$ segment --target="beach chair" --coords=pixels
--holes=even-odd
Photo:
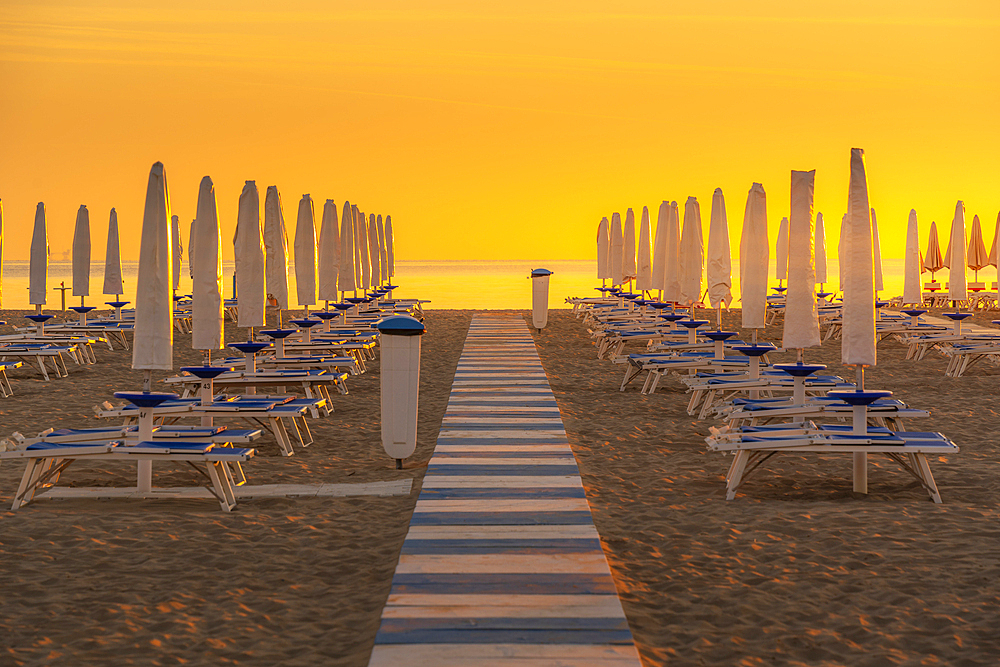
[[[210,486],[191,489],[169,489],[155,488],[141,492],[137,489],[113,489],[119,494],[103,488],[90,490],[93,497],[113,495],[135,498],[204,498],[206,487],[210,497],[217,499],[224,511],[232,511],[236,506],[233,473],[228,464],[240,464],[254,457],[255,449],[220,446],[214,443],[145,441],[129,444],[123,440],[104,443],[60,443],[38,442],[10,451],[0,453],[0,460],[25,460],[26,467],[11,507],[14,511],[54,488],[62,472],[75,461],[119,461],[134,464],[140,461],[167,461],[187,463],[209,480]],[[88,495],[77,490],[77,497]]]
[[[46,344],[9,344],[0,346],[0,362],[5,362],[11,358],[23,361],[30,361],[36,364],[45,381],[50,381],[50,377],[45,363],[47,359],[57,378],[68,377],[68,371],[63,353],[70,354],[77,363],[75,346],[66,346]]]

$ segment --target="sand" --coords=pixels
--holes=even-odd
[[[868,497],[852,494],[848,457],[810,458],[786,455],[749,480],[734,501],[724,501],[724,475],[729,459],[704,447],[709,424],[687,417],[681,385],[666,380],[654,396],[643,397],[636,384],[618,393],[622,368],[597,360],[584,328],[568,311],[555,311],[535,339],[562,413],[629,622],[646,665],[995,665],[1000,655],[1000,544],[996,398],[1000,367],[976,365],[961,379],[944,378],[945,359],[933,352],[921,363],[905,362],[902,347],[890,340],[879,346],[880,365],[869,374],[869,387],[890,388],[906,402],[932,410],[932,418],[909,424],[915,429],[944,431],[963,449],[933,465],[945,504],[937,505],[892,462],[871,459]],[[349,380],[350,395],[334,398],[335,415],[312,424],[318,443],[285,459],[267,438],[246,470],[252,484],[379,481],[412,478],[415,486],[408,497],[252,499],[226,515],[211,501],[43,501],[0,515],[2,665],[104,664],[366,665],[399,552],[446,404],[471,311],[428,311],[425,337],[417,452],[403,471],[395,471],[379,445],[378,362],[365,375]],[[128,353],[98,350],[99,366],[70,366],[70,377],[46,383],[26,371],[11,373],[17,395],[0,401],[0,435],[58,426],[99,424],[90,408],[117,389],[139,387]],[[81,485],[128,484],[132,470],[81,466],[66,473],[62,481]],[[0,508],[8,506],[22,466],[0,464]],[[836,340],[805,356],[844,375]],[[185,335],[176,336],[175,366],[201,362]],[[196,483],[193,472],[157,469],[171,483]],[[772,326],[764,334],[777,342],[781,330]],[[227,325],[229,340],[246,334]]]
[[[425,468],[435,443],[471,314],[460,311],[428,312],[423,347],[417,451],[400,472],[383,452],[380,441],[378,360],[369,364],[369,373],[348,380],[349,396],[334,395],[334,415],[310,422],[317,444],[284,459],[270,436],[260,441],[258,456],[244,467],[251,484],[387,481],[414,478],[414,490],[406,497],[251,499],[226,515],[214,501],[41,500],[14,512],[7,511],[24,465],[5,462],[0,468],[0,561],[3,602],[0,606],[0,665],[39,665],[51,663],[109,665],[366,665]],[[141,388],[140,375],[129,368],[130,353],[97,349],[98,366],[69,366],[70,377],[45,383],[38,375],[19,370],[10,374],[16,396],[0,400],[0,436],[17,430],[29,435],[50,426],[87,426],[107,423],[93,417],[91,405],[112,398],[113,390]],[[104,467],[75,464],[64,473],[61,484],[88,486],[133,484],[134,468],[117,463]],[[178,465],[156,464],[156,478],[175,485],[201,484],[195,472]],[[190,336],[175,335],[175,366],[201,363],[201,353],[190,351]],[[227,341],[247,334],[227,324]],[[9,310],[0,319],[19,321]]]
[[[735,500],[725,501],[724,477],[730,458],[707,451],[703,439],[711,422],[698,422],[685,413],[687,397],[678,381],[666,381],[652,397],[639,394],[640,382],[619,393],[623,368],[597,359],[583,324],[566,311],[554,311],[536,341],[559,405],[635,640],[646,665],[996,665],[1000,660],[1000,448],[997,443],[997,401],[1000,367],[979,364],[958,380],[944,377],[945,357],[933,351],[922,363],[904,361],[904,348],[893,340],[879,345],[879,365],[868,374],[868,387],[889,389],[912,406],[931,410],[931,418],[909,422],[909,429],[942,431],[962,447],[961,453],[931,463],[945,504],[935,506],[915,480],[887,459],[870,458],[868,497],[852,494],[850,456],[810,457],[785,454],[748,480]],[[851,378],[854,370],[840,365],[839,340],[806,352],[806,361],[826,363],[832,372]],[[780,325],[767,328],[764,337],[780,345]],[[725,315],[724,325],[738,329],[739,311]],[[794,360],[792,354],[772,355],[772,361]]]

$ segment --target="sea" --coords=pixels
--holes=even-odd
[[[425,309],[529,309],[532,301],[530,273],[532,269],[544,268],[554,272],[550,279],[549,308],[568,308],[566,297],[596,296],[603,281],[597,279],[596,260],[401,260],[396,263],[396,275],[393,280],[399,287],[395,294],[398,298],[415,298],[426,300]],[[9,260],[3,263],[1,308],[28,309],[28,261]],[[47,277],[48,295],[46,309],[57,310],[62,307],[60,287],[72,287],[72,263],[67,261],[50,261]],[[885,289],[879,296],[887,298],[903,293],[903,260],[883,259],[883,274]],[[99,305],[114,299],[99,294],[103,285],[104,263],[94,263],[91,268],[90,289],[92,296],[86,298],[87,305]],[[134,301],[138,262],[123,262],[123,273],[126,289],[125,300]],[[223,262],[224,295],[232,296],[235,266],[232,262]],[[190,293],[192,284],[187,262],[182,266],[179,294]],[[837,262],[830,261],[830,281],[825,286],[828,292],[838,290]],[[738,263],[733,263],[733,307],[739,307]],[[294,266],[289,269],[289,291],[291,303],[296,304]],[[980,272],[980,280],[996,281],[996,271],[990,268]],[[68,288],[65,292],[67,305],[76,305],[79,301]],[[938,272],[936,278],[942,282],[947,280],[948,270]],[[772,261],[771,276],[776,275]]]

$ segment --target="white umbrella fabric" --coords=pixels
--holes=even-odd
[[[760,183],[753,183],[747,198],[740,242],[740,278],[742,309],[742,327],[758,329],[765,327],[766,304],[769,255],[770,247],[767,230],[766,195],[764,188]]]
[[[611,259],[610,261],[612,281],[613,285],[621,285],[625,282],[624,263],[624,235],[620,215],[616,212],[612,214],[611,229],[611,243],[610,247]]]
[[[171,370],[173,366],[172,350],[173,336],[173,302],[171,298],[173,262],[170,222],[170,203],[163,163],[157,162],[152,166],[149,176],[144,210],[136,287],[135,320],[133,343],[132,368],[145,371],[158,370]],[[144,374],[144,388],[149,374]]]
[[[946,265],[949,269],[949,301],[965,301],[968,297],[966,276],[965,272],[966,262],[965,210],[964,201],[957,202],[950,235],[949,248],[946,258]]]
[[[700,210],[700,205],[695,197],[689,196],[685,204],[684,217],[684,222],[681,235],[680,256],[681,293],[679,301],[682,305],[689,306],[698,302],[701,296],[702,274],[704,263],[704,248]]]
[[[338,279],[340,260],[340,236],[338,220],[338,212],[334,200],[328,198],[324,205],[321,224],[318,248],[318,299],[325,301],[337,301],[339,297],[338,290]]]
[[[668,221],[670,213],[669,202],[663,201],[659,207],[656,231],[653,245],[652,274],[653,288],[661,291],[665,288],[665,263]]]
[[[822,213],[817,213],[815,224],[815,239],[814,243],[815,261],[815,279],[817,283],[822,284],[826,283],[828,278],[827,255],[825,225],[824,219]]]
[[[381,279],[381,256],[378,238],[378,226],[376,216],[371,213],[369,217],[368,234],[368,246],[369,250],[371,278],[369,287],[373,288],[378,286]]]
[[[380,274],[379,276],[380,282],[388,282],[388,271],[387,250],[385,240],[383,216],[379,214],[376,219],[379,252],[380,256]]]
[[[265,197],[263,235],[263,240],[265,251],[265,292],[268,297],[277,302],[280,322],[280,310],[290,308],[290,302],[288,292],[288,246],[287,235],[280,195],[277,186],[268,186]]]
[[[996,267],[1000,264],[998,261],[998,239],[1000,239],[1000,213],[998,213],[994,235],[989,255],[989,264]],[[0,210],[0,214],[2,214],[2,210]],[[2,242],[2,238],[0,238],[0,242]]]
[[[609,222],[607,217],[603,217],[598,226],[597,237],[597,278],[603,280],[608,279],[612,277],[610,270],[609,260],[610,256],[610,235]]]
[[[194,248],[195,244],[191,240],[195,238],[194,232],[197,218],[193,218],[191,223],[189,231],[188,258],[189,272],[189,276],[193,281],[194,277]]]
[[[911,209],[908,220],[904,262],[904,281],[903,304],[914,304],[918,305],[922,303],[921,285],[922,259],[920,254],[918,221],[916,211]]]
[[[368,246],[369,237],[368,230],[368,223],[366,214],[359,210],[355,221],[356,227],[356,243],[358,251],[360,274],[360,283],[359,288],[366,291],[371,285],[371,273],[370,256]]]
[[[46,282],[49,251],[47,236],[45,206],[43,202],[38,202],[36,209],[30,251],[29,274],[29,304],[40,306],[46,304],[47,290]]]
[[[640,225],[636,259],[637,261],[636,288],[642,291],[653,289],[651,249],[651,233],[648,207],[644,206],[642,211]]]
[[[946,267],[940,248],[939,237],[935,221],[932,222],[929,233],[928,244],[928,248],[924,257],[924,268],[932,273],[932,281],[934,272]]]
[[[863,149],[852,148],[847,227],[848,232],[844,249],[848,258],[847,265],[849,269],[844,276],[842,343],[842,363],[846,365],[873,366],[877,363],[875,320],[874,259],[872,229]]]
[[[234,243],[238,305],[238,326],[248,328],[265,326],[265,304],[266,300],[264,247],[260,217],[259,193],[255,181],[246,181],[240,197],[236,232]]]
[[[799,349],[821,345],[816,299],[814,294],[815,286],[813,202],[815,171],[792,171],[791,173],[791,201],[788,231],[788,264],[786,302],[783,332],[783,346],[787,349]]]
[[[309,194],[304,194],[299,202],[294,245],[294,258],[297,299],[299,305],[305,306],[316,305],[316,279],[317,265],[316,250],[317,244],[315,228],[314,208],[313,203]]]
[[[678,205],[676,201],[671,201],[668,210],[664,260],[664,288],[663,301],[677,303],[681,298],[681,291],[680,254],[681,242]]]
[[[634,214],[631,208],[627,208],[623,231],[623,267],[622,269],[625,280],[635,279],[637,275],[636,254],[636,235]]]
[[[844,288],[847,274],[849,271],[848,263],[849,259],[847,251],[847,242],[849,231],[848,217],[845,213],[841,222],[841,231],[838,243],[838,259],[839,281],[841,293]]]
[[[391,216],[387,214],[385,221],[385,237],[386,251],[388,270],[388,278],[392,278],[395,274],[394,267],[394,238],[391,220]]]
[[[873,239],[874,282],[876,292],[884,290],[881,250],[877,220],[875,209],[870,208]]]
[[[788,264],[788,229],[789,221],[787,217],[783,217],[780,223],[776,244],[776,277],[780,283],[787,278]]]
[[[171,218],[171,237],[172,259],[172,290],[179,290],[179,285],[183,253],[183,249],[180,232],[179,221],[179,216],[173,215]]]
[[[193,261],[192,308],[192,348],[200,350],[216,350],[224,347],[224,320],[222,288],[222,244],[217,212],[217,205],[213,181],[206,175],[200,182],[196,213],[189,239],[189,247],[198,247],[198,254],[189,261]]]
[[[89,211],[85,205],[81,205],[78,210],[72,244],[72,269],[73,275],[72,296],[89,297],[91,250]]]
[[[731,290],[732,286],[731,254],[728,223],[723,192],[721,188],[716,188],[713,194],[712,206],[710,216],[710,220],[706,275],[708,287],[708,296],[712,308],[719,308],[724,304],[727,308],[733,299]]]
[[[976,271],[975,277],[978,282],[978,271],[989,265],[989,256],[985,248],[979,215],[974,216],[967,253],[967,267]]]
[[[2,200],[0,200],[0,306],[2,306],[2,289],[3,267],[3,211]]]
[[[352,208],[351,202],[345,201],[343,207],[340,230],[340,258],[338,274],[338,287],[341,292],[352,291],[357,289],[355,278],[354,230]]]

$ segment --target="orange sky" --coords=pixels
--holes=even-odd
[[[326,198],[356,202],[368,213],[392,213],[400,259],[593,258],[595,226],[603,214],[649,205],[694,194],[702,203],[706,230],[712,190],[723,187],[735,244],[747,191],[754,180],[765,184],[773,229],[787,212],[790,169],[816,169],[816,209],[827,217],[832,255],[846,203],[850,147],[866,149],[872,201],[879,213],[884,255],[901,257],[908,210],[917,208],[923,244],[931,220],[948,224],[958,198],[983,219],[989,245],[1000,204],[1000,2],[880,1],[806,2],[795,1],[523,2],[363,2],[6,2],[0,12],[0,196],[3,200],[7,258],[27,258],[35,202],[46,201],[53,258],[69,248],[76,209],[83,202],[90,208],[96,259],[102,257],[108,210],[118,208],[125,259],[136,259],[145,185],[151,163],[164,161],[174,210],[186,228],[193,216],[199,179],[208,173],[216,184],[224,237],[231,239],[243,180],[280,187],[291,238],[298,198],[308,191],[319,209]]]

